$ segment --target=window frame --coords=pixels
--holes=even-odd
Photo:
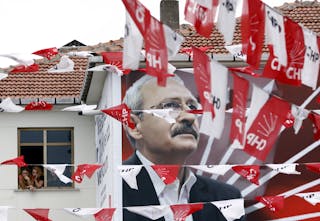
[[[61,147],[62,146],[70,146],[71,148],[71,163],[69,164],[74,165],[74,127],[21,127],[17,128],[17,138],[18,142],[17,146],[18,150],[18,156],[22,155],[21,154],[21,146],[39,146],[43,148],[43,164],[47,164],[47,158],[48,146],[51,147],[57,146]],[[70,131],[71,135],[71,141],[69,142],[47,142],[47,131],[51,131],[55,130],[66,131]],[[21,143],[21,131],[37,131],[41,130],[43,133],[43,140],[41,144],[41,142],[33,143]],[[73,181],[70,186],[64,186],[58,187],[60,186],[55,186],[48,187],[47,184],[47,180],[48,176],[47,175],[48,171],[44,168],[43,169],[44,181],[44,185],[42,189],[75,189],[75,185]],[[73,166],[71,166],[71,174],[73,174],[75,170]],[[18,177],[19,175],[19,169],[18,171]]]

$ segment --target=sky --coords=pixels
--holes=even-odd
[[[31,53],[41,49],[53,47],[60,47],[75,39],[87,45],[93,45],[118,39],[124,35],[125,13],[125,9],[121,0],[0,0],[0,31],[0,54],[17,53]],[[159,19],[160,4],[160,0],[140,0],[151,12],[153,16]],[[262,0],[270,6],[277,6],[281,5],[285,2],[294,2],[294,0]],[[183,12],[186,0],[179,0],[180,14],[180,24],[185,23]]]

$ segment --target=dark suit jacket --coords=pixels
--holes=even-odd
[[[238,198],[242,198],[240,192],[232,186],[207,178],[201,176],[197,176],[197,182],[191,187],[189,203],[204,202],[208,202]],[[136,206],[160,205],[157,195],[147,170],[143,167],[137,177],[138,190],[133,189],[123,180],[123,207]],[[206,203],[203,209],[192,214],[194,221],[226,221],[226,220],[220,211],[212,204]],[[151,219],[145,217],[131,212],[125,209],[123,211],[123,221],[150,221]],[[126,161],[122,163],[125,165],[138,165],[142,164],[135,153]],[[164,221],[163,217],[156,220],[157,221]],[[243,216],[241,221],[245,220]]]

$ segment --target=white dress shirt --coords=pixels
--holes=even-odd
[[[154,170],[150,166],[155,164],[146,158],[138,151],[136,151],[137,156],[145,167],[150,177],[154,187],[160,203],[160,205],[169,205],[184,204],[188,204],[188,201],[190,194],[191,187],[195,184],[197,178],[192,171],[186,169],[186,176],[185,181],[181,187],[180,193],[179,190],[180,182],[178,178],[172,183],[168,185],[165,184]],[[174,221],[173,213],[168,213],[164,217],[166,221]],[[186,221],[193,221],[192,215],[189,215],[186,219]]]

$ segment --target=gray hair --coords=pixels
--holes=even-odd
[[[137,110],[142,110],[143,108],[143,96],[141,92],[142,87],[150,81],[153,80],[155,81],[156,79],[155,77],[148,75],[143,75],[141,78],[134,82],[132,86],[127,90],[125,95],[123,99],[123,103],[124,103],[132,110],[132,114],[136,113],[137,117],[138,116],[141,120],[143,116],[142,113],[137,114],[138,113],[134,111]],[[130,136],[127,130],[128,129],[125,129],[127,137],[132,147],[136,148],[136,143],[135,139]],[[174,77],[167,78],[174,80],[180,84],[184,86],[185,86],[183,81],[179,76],[175,75]]]

